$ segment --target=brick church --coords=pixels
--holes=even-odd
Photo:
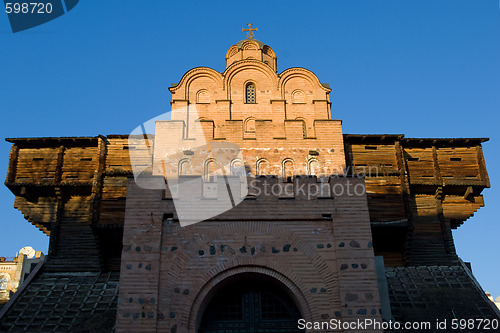
[[[341,332],[354,330],[313,325],[363,320],[380,323],[482,318],[491,320],[500,318],[498,309],[489,301],[467,265],[456,254],[452,233],[484,204],[481,190],[490,186],[481,147],[486,138],[406,138],[402,135],[343,134],[342,121],[332,118],[330,87],[309,70],[297,66],[278,73],[277,56],[271,47],[253,38],[252,29],[247,38],[230,47],[226,54],[226,69],[221,73],[207,67],[191,68],[170,90],[172,97],[170,118],[153,121],[153,130],[134,134],[80,137],[13,138],[6,184],[15,196],[14,206],[36,227],[50,237],[48,257],[34,269],[0,314],[0,331],[59,332]],[[381,332],[385,327],[372,326],[364,331]]]

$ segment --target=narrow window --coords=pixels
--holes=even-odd
[[[255,104],[256,102],[256,87],[254,83],[248,83],[246,86],[246,103],[249,104]]]
[[[179,163],[179,167],[178,174],[181,176],[190,175],[191,173],[190,167],[191,167],[190,163],[188,160],[184,160]]]
[[[220,165],[214,160],[211,160],[206,163],[205,168],[205,181],[208,182],[217,182],[217,176],[222,174],[222,170]]]
[[[270,174],[270,170],[269,163],[267,160],[261,160],[257,162],[257,175],[268,175]]]
[[[294,172],[294,163],[290,160],[285,160],[283,164],[283,174],[284,182],[293,182]]]
[[[255,119],[253,118],[247,118],[244,123],[244,131],[247,132],[255,132]]]
[[[244,167],[241,161],[237,160],[235,162],[234,160],[231,166],[231,173],[232,175],[243,176],[245,175],[245,172]]]
[[[315,175],[317,176],[319,172],[319,162],[315,159],[310,159],[309,162],[309,175]]]
[[[300,119],[298,120],[301,120],[302,124],[303,136],[303,138],[306,138],[307,137],[306,130],[306,124],[305,120]]]

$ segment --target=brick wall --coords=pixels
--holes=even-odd
[[[317,177],[294,177],[292,196],[286,198],[265,194],[263,189],[254,199],[244,200],[240,205],[212,219],[182,228],[176,219],[173,200],[164,198],[163,191],[141,189],[129,178],[120,285],[120,298],[117,317],[117,331],[152,332],[194,332],[201,319],[204,307],[211,297],[210,290],[215,290],[227,279],[250,274],[257,279],[263,275],[278,281],[291,292],[304,318],[308,320],[323,321],[333,318],[348,320],[359,318],[380,318],[380,306],[366,196],[359,191],[364,183],[362,178],[331,178],[323,185],[330,189],[328,195],[308,195],[300,190],[318,184]],[[282,184],[278,178],[270,176],[253,185],[258,189],[277,184]],[[151,181],[158,181],[158,177],[153,177]],[[355,195],[355,187],[360,195]]]

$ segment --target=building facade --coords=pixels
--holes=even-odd
[[[500,310],[500,296],[499,296],[494,299],[492,295],[487,291],[485,292],[487,296],[490,300],[490,301],[494,302],[494,303]]]
[[[301,332],[298,321],[317,322],[368,320],[404,322],[456,318],[499,318],[498,311],[485,295],[469,269],[456,254],[451,230],[460,226],[484,204],[481,191],[490,185],[481,148],[484,138],[432,139],[406,138],[402,135],[355,135],[342,133],[342,122],[332,118],[329,85],[321,82],[312,71],[298,67],[278,73],[276,55],[270,46],[254,39],[246,39],[230,47],[226,54],[226,70],[221,73],[206,67],[193,68],[171,87],[172,111],[170,119],[155,121],[155,133],[72,138],[25,138],[7,139],[12,145],[6,184],[15,196],[15,205],[32,224],[51,237],[46,263],[0,315],[1,329],[37,331],[198,332]],[[33,321],[33,314],[44,313],[44,321]],[[379,332],[374,326],[367,331]],[[314,327],[306,331],[322,331]]]
[[[12,258],[0,257],[0,309],[3,304],[8,302],[12,294],[14,294],[18,289],[19,285],[23,283],[25,278],[39,262],[43,261],[44,257],[43,253],[40,251],[36,251],[30,247],[25,247],[18,252],[16,256]]]

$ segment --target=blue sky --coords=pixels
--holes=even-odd
[[[248,21],[259,27],[256,38],[270,45],[277,54],[279,72],[294,66],[305,67],[315,72],[322,82],[331,83],[332,117],[343,120],[344,133],[403,134],[407,137],[490,137],[490,141],[483,145],[492,188],[484,191],[486,205],[454,233],[458,254],[466,261],[471,261],[474,273],[483,286],[495,296],[500,295],[500,268],[498,258],[500,231],[498,220],[500,197],[499,147],[500,75],[500,12],[498,0],[454,0],[428,1],[378,0],[312,1],[176,2],[107,0],[103,1],[82,1],[66,15],[36,28],[12,34],[5,12],[0,14],[0,110],[3,119],[0,123],[2,137],[67,136],[94,136],[100,134],[126,134],[142,122],[169,110],[170,94],[167,88],[193,66],[207,66],[223,72],[225,65],[225,54],[229,46],[246,37],[241,31]],[[14,196],[3,185],[0,189],[1,230],[0,255],[13,257],[22,246],[30,245],[46,253],[48,239],[13,208]],[[10,143],[0,141],[0,175],[6,176]]]

